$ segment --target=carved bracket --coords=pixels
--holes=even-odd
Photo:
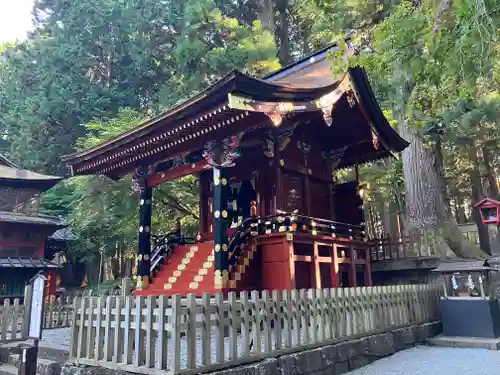
[[[322,153],[323,158],[327,160],[331,160],[332,164],[332,169],[335,170],[341,162],[345,152],[347,150],[348,146],[346,146],[340,149],[324,151]]]
[[[296,144],[300,151],[301,151],[305,154],[309,153],[311,151],[312,147],[311,145],[305,142],[299,141],[297,141],[297,144]]]
[[[146,166],[140,166],[135,169],[134,174],[132,178],[132,187],[133,191],[138,192],[143,191],[146,186],[147,179],[155,173],[156,169],[156,165]]]
[[[222,145],[218,144],[217,141],[211,141],[206,144],[202,154],[207,162],[207,168],[211,167],[213,168],[230,167],[234,167],[235,163],[234,162],[237,158],[241,156],[240,148],[240,141],[238,136],[234,136],[226,138],[222,141]]]

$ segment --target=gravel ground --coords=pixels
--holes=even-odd
[[[40,344],[40,346],[45,347],[62,350],[69,350],[70,342],[71,328],[58,328],[56,329],[47,329],[43,330],[42,337]]]
[[[377,361],[365,367],[349,372],[349,375],[429,375],[433,374],[446,375],[500,375],[500,352],[481,349],[444,348],[421,346],[399,352],[391,356]],[[70,328],[43,330],[43,339],[40,346],[63,350],[69,350],[70,336]],[[185,340],[181,340],[181,363],[184,364],[186,359],[186,345]],[[202,344],[197,341],[197,345]],[[198,363],[201,358],[197,358]]]
[[[429,375],[433,374],[446,375],[496,375],[500,374],[500,352],[480,349],[442,348],[434,347],[419,346],[406,350],[397,353],[392,356],[379,360],[367,366],[354,371],[349,372],[349,375]]]

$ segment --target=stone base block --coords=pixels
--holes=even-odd
[[[289,354],[284,354],[245,365],[236,366],[222,370],[215,370],[206,374],[215,375],[341,375],[364,366],[378,359],[391,355],[397,351],[413,346],[417,342],[424,341],[433,335],[440,333],[440,322],[435,322],[395,329],[361,338],[349,340],[331,345],[325,345],[321,347],[299,351]],[[118,366],[116,369],[110,370],[100,367],[96,367],[67,364],[63,369],[62,375],[130,375]]]
[[[491,339],[487,338],[483,338],[450,336],[438,336],[436,337],[430,338],[426,341],[431,345],[436,346],[446,347],[469,348],[480,348],[492,350],[500,350],[500,338]]]

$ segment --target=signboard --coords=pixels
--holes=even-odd
[[[34,339],[41,339],[42,331],[42,324],[44,304],[45,290],[45,283],[47,278],[41,274],[37,274],[31,281],[32,288],[32,292],[30,304],[29,326],[28,337]]]

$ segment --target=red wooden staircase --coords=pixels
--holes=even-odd
[[[133,295],[162,295],[185,294],[194,293],[200,295],[207,292],[212,294],[216,292],[214,285],[213,242],[205,242],[205,243],[182,245],[175,248],[167,259],[165,264],[162,264],[156,274],[153,278],[151,283],[144,291],[136,291]]]
[[[212,242],[178,245],[174,236],[171,240],[169,235],[165,235],[163,240],[155,248],[152,253],[152,281],[145,290],[135,292],[134,295],[147,295],[180,294],[185,295],[191,293],[199,295],[206,293],[214,294],[220,290],[214,286],[214,246]],[[255,288],[255,283],[259,276],[252,271],[255,267],[250,267],[251,263],[255,256],[257,249],[252,240],[252,232],[251,228],[255,220],[247,220],[237,229],[232,231],[228,251],[230,255],[229,282],[228,290],[245,290]],[[164,265],[159,261],[165,261]]]

